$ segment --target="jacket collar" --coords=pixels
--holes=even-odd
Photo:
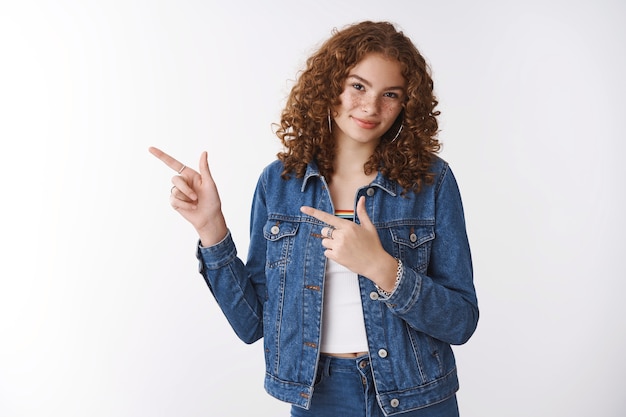
[[[369,186],[374,186],[379,188],[385,191],[392,196],[396,196],[399,185],[395,182],[390,180],[383,176],[379,170],[376,177]],[[303,193],[308,185],[310,179],[315,177],[318,178],[323,179],[320,174],[318,166],[315,162],[310,162],[307,166],[306,171],[304,175],[301,190]]]

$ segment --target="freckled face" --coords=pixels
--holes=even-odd
[[[334,120],[333,133],[337,141],[349,140],[376,145],[382,136],[391,126],[402,110],[405,96],[406,81],[401,73],[401,67],[398,61],[373,53],[365,56],[350,72],[345,82],[344,89],[339,98],[341,103],[333,109],[335,115]]]

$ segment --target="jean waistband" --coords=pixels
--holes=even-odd
[[[349,371],[353,371],[366,368],[369,364],[369,355],[363,355],[358,357],[352,358],[344,358],[321,354],[319,362],[319,369],[334,370],[338,371],[340,370]]]

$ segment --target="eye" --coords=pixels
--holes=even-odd
[[[384,97],[386,97],[395,99],[399,98],[399,95],[397,93],[391,92],[386,92],[385,94],[384,92]]]
[[[364,86],[362,84],[358,83],[354,83],[353,82],[352,87],[360,91],[363,91],[364,90]]]

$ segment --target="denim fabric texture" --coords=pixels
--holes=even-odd
[[[315,391],[309,410],[293,405],[291,411],[291,417],[384,417],[383,413],[377,402],[376,393],[368,356],[353,359],[339,358],[321,355],[315,385]],[[403,413],[401,417],[459,417],[458,408],[455,394],[444,401],[416,410]]]
[[[394,293],[388,298],[381,296],[372,281],[361,275],[359,279],[371,368],[378,402],[386,415],[394,415],[438,403],[452,396],[458,389],[457,369],[451,345],[464,344],[475,331],[479,315],[473,279],[472,263],[461,198],[455,178],[448,164],[437,157],[431,169],[435,174],[434,184],[423,186],[421,192],[402,195],[399,185],[379,174],[372,183],[358,190],[355,201],[365,195],[367,213],[377,229],[382,244],[386,251],[404,263],[403,275]],[[263,338],[266,365],[265,388],[270,395],[300,407],[310,408],[320,355],[321,321],[326,260],[319,233],[325,224],[300,212],[300,206],[308,205],[333,214],[334,210],[326,182],[314,164],[310,164],[303,178],[281,179],[282,163],[276,160],[265,168],[259,179],[252,204],[248,258],[245,263],[239,258],[230,232],[222,241],[211,247],[198,247],[197,256],[200,262],[200,272],[235,332],[247,344]]]

